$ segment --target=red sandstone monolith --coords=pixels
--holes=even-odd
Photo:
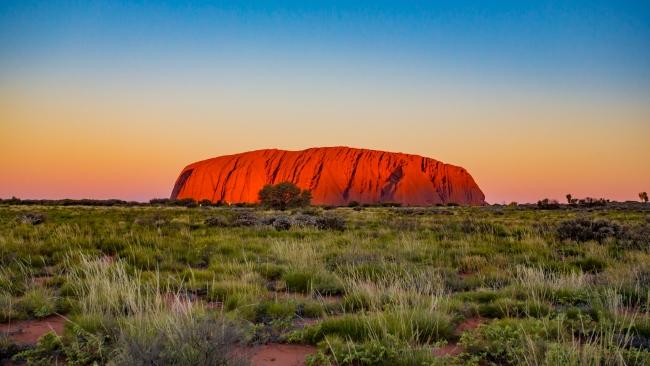
[[[395,202],[411,206],[455,203],[465,205],[485,205],[484,195],[469,173],[464,168],[443,163],[433,159],[416,155],[343,147],[324,147],[295,151],[268,149],[217,157],[190,164],[181,171],[171,194],[172,199],[191,198],[198,201],[206,199],[213,202],[236,203],[250,203],[258,201],[258,193],[265,184],[274,184],[287,181],[312,191],[312,203],[319,205],[345,205],[352,201],[372,204],[386,202]]]

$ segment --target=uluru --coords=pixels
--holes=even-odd
[[[464,168],[444,163],[431,158],[416,155],[345,147],[321,147],[297,151],[266,149],[221,156],[193,163],[183,169],[177,179],[171,195],[171,199],[209,200],[213,202],[234,203],[253,203],[258,201],[258,194],[263,185],[284,182],[292,182],[302,189],[309,189],[312,193],[312,203],[318,205],[345,205],[354,201],[364,204],[393,202],[411,206],[421,206],[441,204],[485,205],[485,196],[472,177]]]

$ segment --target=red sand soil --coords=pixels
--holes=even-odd
[[[442,357],[443,356],[455,356],[463,352],[464,348],[455,342],[452,342],[442,347],[436,348],[433,352],[434,355]],[[484,323],[485,319],[478,317],[467,319],[460,324],[458,326],[455,330],[455,333],[459,336],[464,332],[476,328],[480,325]]]
[[[29,345],[36,344],[38,339],[43,335],[53,330],[56,334],[61,335],[63,332],[64,325],[66,320],[62,317],[58,316],[52,316],[41,320],[33,320],[17,321],[9,323],[0,324],[0,334],[8,336],[11,340],[20,345]]]
[[[463,352],[464,351],[463,347],[460,346],[455,343],[451,343],[439,348],[437,348],[433,351],[433,355],[442,357],[443,356],[455,356]]]
[[[460,324],[458,326],[455,331],[458,335],[462,334],[465,331],[477,328],[477,327],[485,322],[485,319],[478,317],[474,317],[476,318],[471,318],[467,319]]]
[[[312,346],[284,344],[268,344],[255,347],[252,351],[251,365],[256,366],[302,366],[306,364],[305,360],[307,356],[317,353],[317,349]]]
[[[170,195],[172,199],[191,198],[198,201],[206,199],[215,202],[221,201],[226,203],[257,202],[259,192],[264,185],[290,181],[303,189],[309,189],[312,193],[312,203],[319,205],[343,205],[352,201],[363,203],[398,202],[407,205],[430,205],[451,203],[475,205],[485,205],[484,195],[469,173],[464,168],[443,163],[433,159],[416,155],[343,147],[326,147],[295,151],[289,151],[273,149],[260,150],[213,158],[188,165],[181,172]]]

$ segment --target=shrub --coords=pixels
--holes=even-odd
[[[650,222],[643,224],[626,227],[620,238],[619,242],[624,248],[645,250],[646,251],[650,251]]]
[[[8,359],[10,358],[19,351],[18,345],[13,342],[9,337],[4,335],[5,334],[0,333],[0,360]]]
[[[533,345],[543,337],[546,333],[544,326],[540,321],[504,319],[487,324],[484,324],[473,330],[462,335],[460,344],[464,346],[469,352],[482,354],[485,360],[500,365],[518,365],[526,351],[527,343],[530,339]]]
[[[211,201],[208,199],[204,199],[198,202],[199,207],[200,206],[203,207],[207,207],[212,206],[212,201]]]
[[[394,338],[378,340],[374,339],[362,342],[355,342],[348,340],[344,340],[340,337],[331,336],[321,343],[321,351],[315,355],[307,357],[307,366],[344,365],[393,366],[411,366],[416,365],[439,366],[472,366],[476,364],[455,357],[446,356],[440,357],[433,355],[430,348],[414,346]]]
[[[331,360],[335,361],[339,365],[360,365],[370,366],[395,365],[399,362],[398,351],[401,347],[376,340],[371,340],[361,343],[356,343],[349,341],[344,341],[339,337],[328,337],[326,341],[328,348],[326,353],[322,352],[308,360],[308,365],[333,364]]]
[[[325,215],[327,216],[319,217],[316,221],[316,228],[323,230],[336,230],[341,231],[345,230],[346,222],[342,217],[334,215]]]
[[[266,185],[259,191],[259,198],[262,205],[268,208],[283,210],[289,208],[309,206],[311,199],[311,192],[308,190],[300,190],[300,188],[294,184],[289,182],[284,182],[274,185]]]
[[[204,222],[205,225],[211,227],[228,227],[229,225],[228,221],[225,217],[221,216],[212,216],[205,219]]]
[[[275,218],[272,225],[277,231],[281,231],[288,230],[291,228],[291,222],[288,217],[284,216],[282,216]]]
[[[609,201],[603,198],[597,199],[589,197],[586,197],[588,198],[578,200],[578,205],[582,207],[599,207],[606,206]]]
[[[192,208],[198,206],[198,204],[193,198],[175,199],[160,198],[156,199],[152,199],[148,202],[152,205],[175,206]]]
[[[58,364],[60,362],[59,358],[62,356],[63,350],[63,344],[60,337],[51,331],[39,338],[36,347],[20,352],[13,356],[12,360],[17,361],[26,361],[29,366],[46,366]]]
[[[584,218],[562,221],[557,228],[556,233],[559,239],[562,240],[570,239],[579,242],[584,242],[592,240],[595,240],[600,242],[607,238],[615,237],[621,234],[622,230],[620,226],[616,223],[605,220],[591,220]]]
[[[103,326],[100,324],[89,324],[87,322],[82,325],[75,324],[68,328],[67,334],[64,338],[64,352],[67,360],[67,364],[73,366],[96,365],[105,364],[109,353],[109,347],[110,337],[102,332],[97,327]],[[86,330],[89,326],[91,331]],[[86,320],[90,318],[80,318]]]
[[[44,214],[36,212],[28,212],[22,214],[17,217],[17,219],[20,223],[32,225],[38,225],[43,223],[46,221],[46,217]]]
[[[296,225],[301,227],[316,226],[318,221],[318,217],[314,215],[306,214],[302,213],[304,214],[299,214],[293,217],[293,220]]]
[[[240,227],[254,226],[258,224],[258,220],[257,216],[252,213],[248,212],[241,212],[233,222],[233,226]]]

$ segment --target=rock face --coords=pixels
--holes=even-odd
[[[485,205],[484,195],[469,173],[463,168],[443,163],[430,158],[414,155],[344,147],[325,147],[294,151],[268,149],[218,157],[190,164],[182,170],[175,184],[171,195],[172,199],[191,198],[198,201],[206,199],[213,202],[236,203],[258,201],[258,193],[264,185],[289,181],[304,189],[310,189],[312,193],[312,203],[326,205],[344,205],[352,201],[364,203],[398,202],[405,205],[429,205],[453,203],[467,205]]]

